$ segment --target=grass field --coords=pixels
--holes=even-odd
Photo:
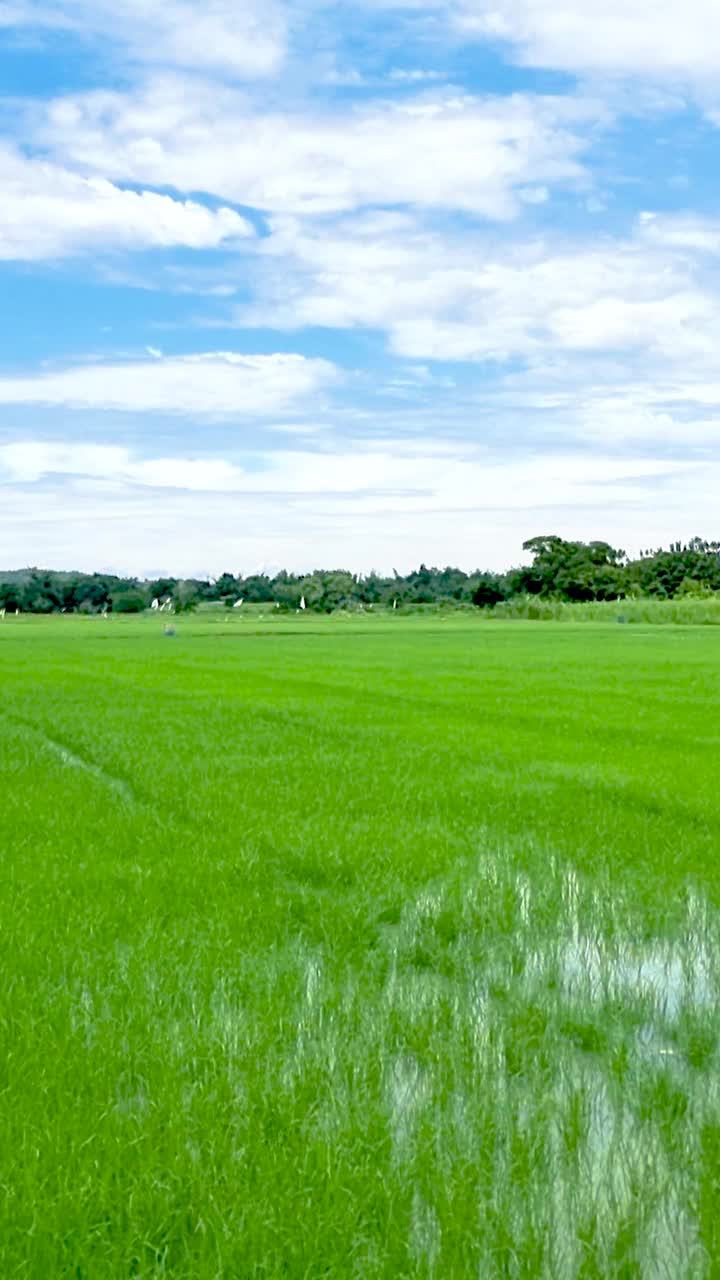
[[[720,874],[720,643],[713,629],[500,623],[473,618],[246,621],[220,615],[177,621],[173,639],[156,619],[7,619],[0,625],[2,818],[0,997],[0,1276],[102,1280],[119,1277],[286,1278],[689,1277],[720,1275]]]

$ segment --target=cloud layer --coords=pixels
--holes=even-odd
[[[138,569],[220,570],[239,538],[255,557],[302,566],[323,560],[365,569],[432,558],[502,565],[518,558],[521,540],[541,528],[641,545],[712,528],[720,435],[720,230],[713,179],[717,144],[720,10],[712,0],[607,0],[365,0],[351,8],[344,0],[239,0],[121,0],[0,0],[0,84],[0,268],[4,305],[0,325],[0,529],[12,561],[80,562],[74,548],[120,568],[113,539]]]
[[[32,561],[143,572],[166,563],[168,546],[173,547],[175,571],[186,574],[220,572],[222,568],[253,570],[271,561],[301,572],[317,564],[348,564],[367,569],[385,566],[389,540],[394,564],[403,571],[417,564],[417,547],[425,546],[428,561],[474,567],[481,563],[508,564],[507,540],[553,523],[570,507],[580,536],[594,536],[603,513],[612,512],[616,534],[632,542],[642,529],[651,537],[656,528],[644,513],[661,494],[664,505],[680,515],[691,491],[697,492],[696,517],[710,509],[717,472],[639,457],[619,459],[607,454],[594,458],[592,470],[581,456],[529,454],[513,461],[470,448],[423,451],[423,442],[387,442],[371,450],[362,446],[324,453],[281,450],[235,462],[214,457],[143,457],[116,446],[36,442],[0,447],[0,536],[11,553],[23,540]],[[76,509],[74,537],[66,519],[68,500]],[[363,538],[362,560],[358,558],[357,538]]]

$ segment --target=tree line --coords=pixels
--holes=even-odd
[[[531,538],[523,544],[531,562],[502,573],[421,566],[407,575],[354,574],[344,570],[244,575],[225,572],[215,579],[161,578],[149,580],[105,574],[28,569],[0,574],[0,608],[8,612],[134,613],[162,605],[176,612],[190,611],[207,602],[232,608],[242,604],[265,604],[287,611],[303,608],[322,613],[351,608],[405,609],[420,606],[491,608],[516,597],[537,597],[576,602],[642,597],[671,598],[720,592],[720,543],[694,538],[687,543],[674,543],[668,549],[644,550],[636,560],[603,541],[580,542],[551,535]]]

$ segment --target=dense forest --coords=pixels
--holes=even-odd
[[[0,573],[0,608],[7,612],[56,613],[138,612],[162,606],[175,612],[190,611],[207,602],[232,608],[247,604],[267,604],[290,612],[300,608],[323,612],[346,608],[408,608],[416,606],[473,607],[490,608],[518,597],[536,597],[576,602],[645,597],[667,598],[720,592],[720,543],[694,538],[686,544],[675,543],[667,549],[647,550],[634,560],[608,543],[569,541],[553,535],[532,538],[523,544],[531,562],[502,574],[486,571],[468,573],[456,568],[429,568],[423,564],[408,575],[355,574],[342,570],[294,574],[283,571],[275,575],[255,574],[246,577],[226,572],[212,580],[168,578],[146,580],[101,574],[31,569]]]

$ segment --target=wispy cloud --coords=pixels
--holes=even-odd
[[[278,70],[284,58],[286,46],[284,10],[271,0],[261,4],[251,0],[207,0],[200,6],[188,0],[83,0],[15,0],[0,4],[0,28],[24,27],[39,31],[66,32],[91,45],[95,43],[105,51],[110,41],[118,51],[136,62],[233,73],[250,77],[265,76]]]
[[[644,457],[594,456],[591,468],[583,455],[533,453],[511,460],[465,444],[425,450],[422,441],[386,441],[372,447],[358,445],[327,451],[274,450],[237,461],[216,457],[142,456],[121,447],[28,441],[0,445],[0,535],[6,548],[21,542],[32,562],[127,569],[142,573],[167,562],[170,546],[176,572],[218,572],[241,559],[246,572],[269,558],[300,571],[321,563],[343,563],[361,571],[386,564],[389,541],[395,564],[406,569],[416,564],[419,545],[434,563],[460,562],[466,567],[517,559],[522,538],[535,531],[539,522],[561,528],[571,521],[592,536],[609,508],[623,537],[642,515],[646,529],[660,485],[664,500],[678,505],[697,481],[696,467]],[[70,503],[75,512],[74,527],[59,515]],[[710,487],[711,474],[703,472],[703,498]],[[78,531],[85,530],[85,544],[79,552]]]
[[[92,363],[29,376],[0,377],[0,404],[31,404],[65,406],[77,408],[244,418],[283,411],[319,392],[336,378],[337,373],[331,362],[289,354],[251,356],[228,352],[209,353],[117,363]]]
[[[329,509],[338,497],[354,497],[376,510],[391,508],[422,512],[502,506],[521,507],[529,502],[537,466],[544,469],[548,484],[544,497],[556,503],[566,497],[589,502],[606,499],[608,486],[642,484],[688,469],[678,462],[645,458],[596,457],[591,474],[587,474],[582,456],[560,454],[506,462],[479,446],[457,444],[426,450],[421,439],[410,441],[385,440],[374,445],[357,443],[353,448],[304,451],[280,449],[248,456],[253,465],[242,465],[222,458],[142,457],[121,446],[23,441],[0,445],[0,473],[17,481],[34,483],[50,475],[68,475],[152,488],[212,492],[236,492],[281,497],[304,496]]]

